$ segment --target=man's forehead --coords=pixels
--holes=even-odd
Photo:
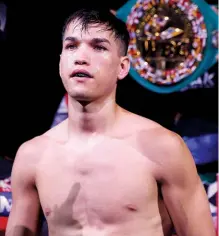
[[[79,38],[88,37],[92,37],[90,38],[97,37],[102,37],[106,38],[111,41],[111,40],[115,40],[114,35],[114,33],[110,30],[108,30],[106,25],[98,24],[88,24],[85,30],[85,27],[84,29],[82,23],[78,21],[74,21],[70,23],[66,29],[65,36],[70,36]]]

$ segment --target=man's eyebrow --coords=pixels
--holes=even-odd
[[[74,37],[68,36],[70,37],[67,37],[63,40],[66,41],[77,42],[79,40],[75,37]]]
[[[107,44],[111,45],[110,41],[108,39],[104,38],[94,38],[90,41],[93,43],[109,43]]]
[[[111,45],[110,41],[108,39],[104,38],[92,38],[90,41],[90,42],[95,44],[102,43],[109,43],[107,44]],[[78,42],[79,41],[78,38],[70,36],[67,37],[63,40],[65,41]]]

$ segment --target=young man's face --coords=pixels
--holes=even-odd
[[[119,40],[115,40],[114,35],[111,31],[104,30],[104,26],[98,25],[90,25],[88,29],[82,31],[80,22],[76,21],[69,24],[64,35],[62,52],[60,58],[60,74],[65,88],[70,96],[82,101],[91,101],[108,95],[116,89],[116,84],[118,79],[123,79],[128,74],[129,68],[129,61],[127,57],[121,56],[121,43]]]

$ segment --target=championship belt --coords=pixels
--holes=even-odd
[[[218,14],[203,0],[130,0],[115,13],[117,17],[126,23],[130,36],[130,43],[128,49],[128,53],[131,63],[130,75],[141,85],[146,88],[158,93],[169,93],[179,91],[188,85],[200,76],[217,62],[218,46]]]

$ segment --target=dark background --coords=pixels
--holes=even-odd
[[[49,129],[59,104],[65,92],[58,73],[59,56],[61,49],[61,31],[64,21],[69,14],[81,6],[89,4],[98,4],[97,1],[84,1],[80,4],[75,1],[58,1],[55,3],[39,3],[38,1],[16,2],[11,2],[3,1],[7,6],[6,40],[0,42],[0,134],[1,138],[0,155],[7,155],[13,158],[18,147],[24,142],[44,132]],[[188,116],[201,117],[217,124],[218,112],[218,102],[217,83],[215,88],[191,90],[182,93],[162,94],[158,94],[145,89],[135,82],[129,75],[125,80],[119,83],[117,98],[118,103],[125,108],[131,111],[149,118],[158,122],[168,128],[173,129],[173,120],[178,111]],[[116,3],[107,3],[107,1],[102,1],[105,7],[113,9],[117,9],[123,5],[126,1],[117,0]],[[215,0],[209,3],[217,3]],[[216,65],[214,70],[217,72]]]

